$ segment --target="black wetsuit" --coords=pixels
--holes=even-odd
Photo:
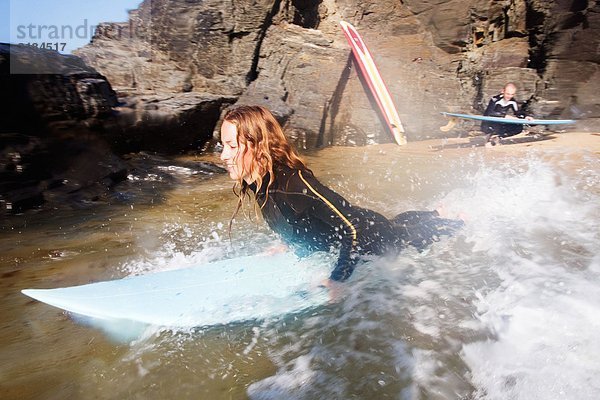
[[[517,103],[514,99],[507,101],[503,99],[503,94],[499,94],[491,98],[484,113],[485,116],[504,117],[510,112],[518,118],[525,118],[526,114],[520,110]],[[522,132],[524,126],[520,124],[513,124],[490,122],[484,121],[481,125],[481,130],[486,134],[496,135],[502,137],[507,137],[516,135]]]
[[[320,183],[309,170],[294,170],[284,166],[274,166],[275,179],[268,191],[268,197],[266,192],[269,176],[264,177],[262,186],[258,191],[255,183],[249,187],[255,193],[264,218],[270,227],[301,256],[318,250],[327,251],[333,247],[340,249],[339,259],[330,277],[334,280],[343,281],[351,275],[361,255],[369,254],[380,255],[412,245],[420,249],[437,240],[440,235],[449,234],[462,225],[462,221],[447,220],[438,217],[437,211],[411,211],[403,213],[391,220],[374,211],[354,206],[338,194]]]

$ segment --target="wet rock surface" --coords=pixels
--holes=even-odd
[[[114,109],[116,114],[107,127],[107,138],[115,150],[120,153],[133,152],[144,150],[167,154],[177,154],[187,151],[200,149],[212,137],[213,129],[219,119],[222,107],[235,102],[235,97],[197,93],[182,93],[166,94],[122,97],[119,106]]]
[[[90,137],[83,139],[70,138],[66,139],[28,135],[17,133],[1,133],[0,138],[0,215],[4,213],[21,213],[29,209],[43,207],[70,207],[83,208],[102,200],[115,185],[127,178],[127,165],[120,158],[113,154],[105,143]]]
[[[75,127],[85,126],[90,128],[102,127],[107,116],[111,115],[113,107],[117,105],[117,96],[106,78],[76,56],[63,56],[54,51],[38,49],[27,46],[0,44],[0,82],[4,93],[0,96],[2,123],[1,130],[8,131],[32,132],[48,135],[67,131]]]
[[[45,205],[51,206],[68,203],[78,206],[98,200],[113,186],[126,178],[126,165],[112,152],[102,136],[106,121],[110,118],[117,103],[117,97],[106,78],[74,56],[62,56],[52,51],[35,49],[25,46],[11,46],[0,44],[0,80],[3,91],[0,108],[1,121],[0,132],[0,213],[18,213]]]
[[[222,104],[234,101],[225,97],[192,93],[173,95],[139,97],[134,104],[119,101],[106,78],[74,56],[64,56],[52,51],[39,50],[24,46],[0,45],[0,84],[5,91],[1,97],[0,156],[0,213],[20,213],[33,208],[84,207],[110,200],[116,185],[126,180],[132,165],[117,154],[144,149],[171,154],[198,147],[212,136],[212,130],[219,116]]]

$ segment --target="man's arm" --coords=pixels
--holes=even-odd
[[[487,107],[483,115],[486,116],[490,116],[492,115],[495,104],[495,102],[494,97],[492,97],[489,102]]]

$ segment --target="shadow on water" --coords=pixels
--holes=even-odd
[[[487,144],[484,136],[474,137],[468,138],[468,142],[454,143],[444,143],[440,145],[432,146],[432,149],[436,151],[441,151],[445,149],[453,149],[466,148],[483,147]],[[501,145],[509,145],[516,144],[540,142],[555,139],[555,136],[547,134],[544,135],[536,134],[505,138],[502,139]]]
[[[165,202],[170,192],[181,185],[192,184],[199,184],[216,176],[223,175],[227,170],[210,162],[168,158],[157,154],[141,153],[130,153],[124,157],[128,172],[126,180],[115,185],[103,196],[92,200],[76,200],[60,203],[50,203],[41,206],[37,209],[14,215],[8,214],[3,216],[0,231],[9,234],[14,233],[15,228],[40,227],[45,224],[54,225],[60,220],[68,221],[74,227],[79,224],[84,224],[96,219],[101,219],[133,206],[146,207],[157,206]]]
[[[198,183],[215,175],[227,173],[225,169],[210,162],[167,158],[156,154],[136,153],[125,157],[130,168],[127,182],[117,186],[114,195],[124,201],[134,202],[138,204],[152,203],[165,199],[159,195],[179,185]]]

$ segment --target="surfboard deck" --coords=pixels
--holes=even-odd
[[[576,122],[575,120],[550,120],[536,119],[532,120],[497,117],[456,113],[442,112],[441,114],[448,117],[454,117],[458,118],[492,122],[511,124],[534,125],[551,125],[568,124],[572,124]],[[445,129],[439,128],[443,130]]]
[[[405,145],[407,142],[404,129],[396,108],[385,84],[366,45],[356,29],[351,24],[344,21],[340,21],[343,32],[350,45],[352,51],[358,64],[364,78],[368,85],[371,92],[374,97],[383,116],[395,140],[398,145]]]
[[[169,327],[200,327],[266,318],[303,311],[326,303],[329,297],[326,289],[318,285],[328,277],[332,265],[320,256],[300,259],[289,253],[267,256],[259,255],[212,262],[195,267],[161,272],[78,286],[52,289],[22,289],[23,294],[50,305],[83,316],[105,321],[123,321]]]

